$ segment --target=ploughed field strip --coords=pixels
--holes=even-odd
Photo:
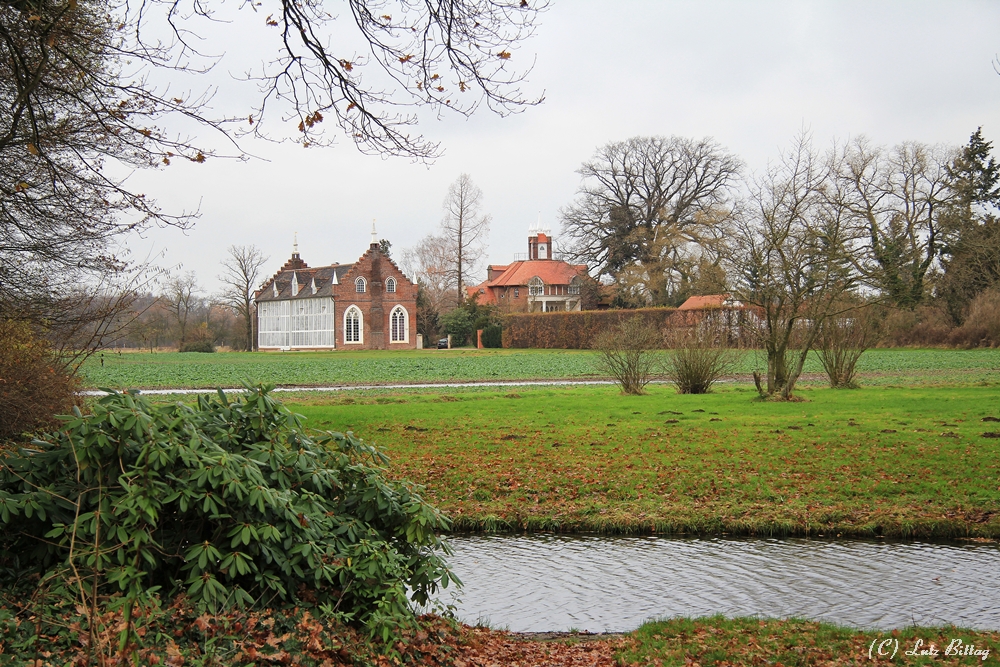
[[[537,529],[620,532],[664,532],[787,535],[935,537],[1000,537],[1000,438],[991,437],[1000,427],[1000,391],[995,387],[813,389],[800,391],[803,403],[756,402],[753,389],[729,387],[705,396],[680,396],[666,386],[653,386],[645,397],[624,397],[612,386],[487,391],[303,397],[290,406],[318,429],[350,430],[384,450],[392,458],[392,474],[426,485],[427,498],[454,518],[455,530],[504,530]]]

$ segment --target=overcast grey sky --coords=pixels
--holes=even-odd
[[[201,217],[192,231],[154,230],[127,243],[140,259],[152,249],[163,253],[160,264],[194,271],[206,289],[215,290],[219,264],[230,244],[256,244],[271,256],[265,271],[272,273],[289,257],[295,231],[303,259],[312,266],[354,261],[367,247],[373,217],[380,237],[391,241],[396,255],[437,229],[448,184],[467,172],[484,192],[485,210],[493,216],[488,256],[491,263],[506,263],[525,250],[527,231],[538,218],[559,237],[558,210],[572,200],[581,180],[575,170],[603,144],[639,135],[710,136],[759,171],[804,127],[820,148],[862,134],[883,145],[909,140],[962,145],[979,125],[1000,156],[1000,77],[994,69],[1000,48],[1000,3],[994,1],[900,2],[744,2],[728,1],[652,2],[553,0],[534,37],[515,56],[523,61],[538,58],[524,91],[545,96],[544,104],[503,119],[483,110],[470,119],[421,113],[420,132],[443,145],[446,154],[429,167],[402,159],[361,156],[348,140],[323,150],[247,141],[242,147],[261,158],[245,162],[214,160],[133,175],[133,185],[171,211],[200,207]],[[222,84],[213,102],[219,111],[242,114],[248,90]],[[246,40],[231,45],[230,52],[248,48]]]

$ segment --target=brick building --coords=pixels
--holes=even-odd
[[[296,242],[291,258],[255,293],[258,325],[258,345],[261,350],[341,349],[415,349],[417,336],[416,319],[417,285],[408,279],[390,258],[382,253],[373,231],[373,241],[367,251],[353,264],[333,264],[328,266],[310,267],[301,259]]]
[[[578,311],[582,309],[581,289],[587,277],[587,265],[575,265],[553,258],[552,238],[546,231],[530,230],[528,240],[528,252],[525,259],[519,259],[507,265],[488,265],[487,270],[487,280],[479,285],[467,288],[469,296],[478,295],[478,303],[495,305],[505,312],[531,312]]]

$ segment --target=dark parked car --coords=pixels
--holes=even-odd
[[[448,338],[443,338],[438,340],[437,347],[439,349],[447,349],[448,347]]]

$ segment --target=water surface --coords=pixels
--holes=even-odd
[[[979,629],[1000,630],[1000,548],[997,544],[858,541],[830,541],[818,539],[690,539],[655,537],[566,536],[543,534],[523,536],[457,536],[450,539],[456,554],[448,560],[465,585],[456,604],[459,617],[470,624],[480,620],[515,631],[629,631],[651,617],[726,615],[796,616],[868,628],[953,624]],[[441,600],[455,602],[447,590]]]

